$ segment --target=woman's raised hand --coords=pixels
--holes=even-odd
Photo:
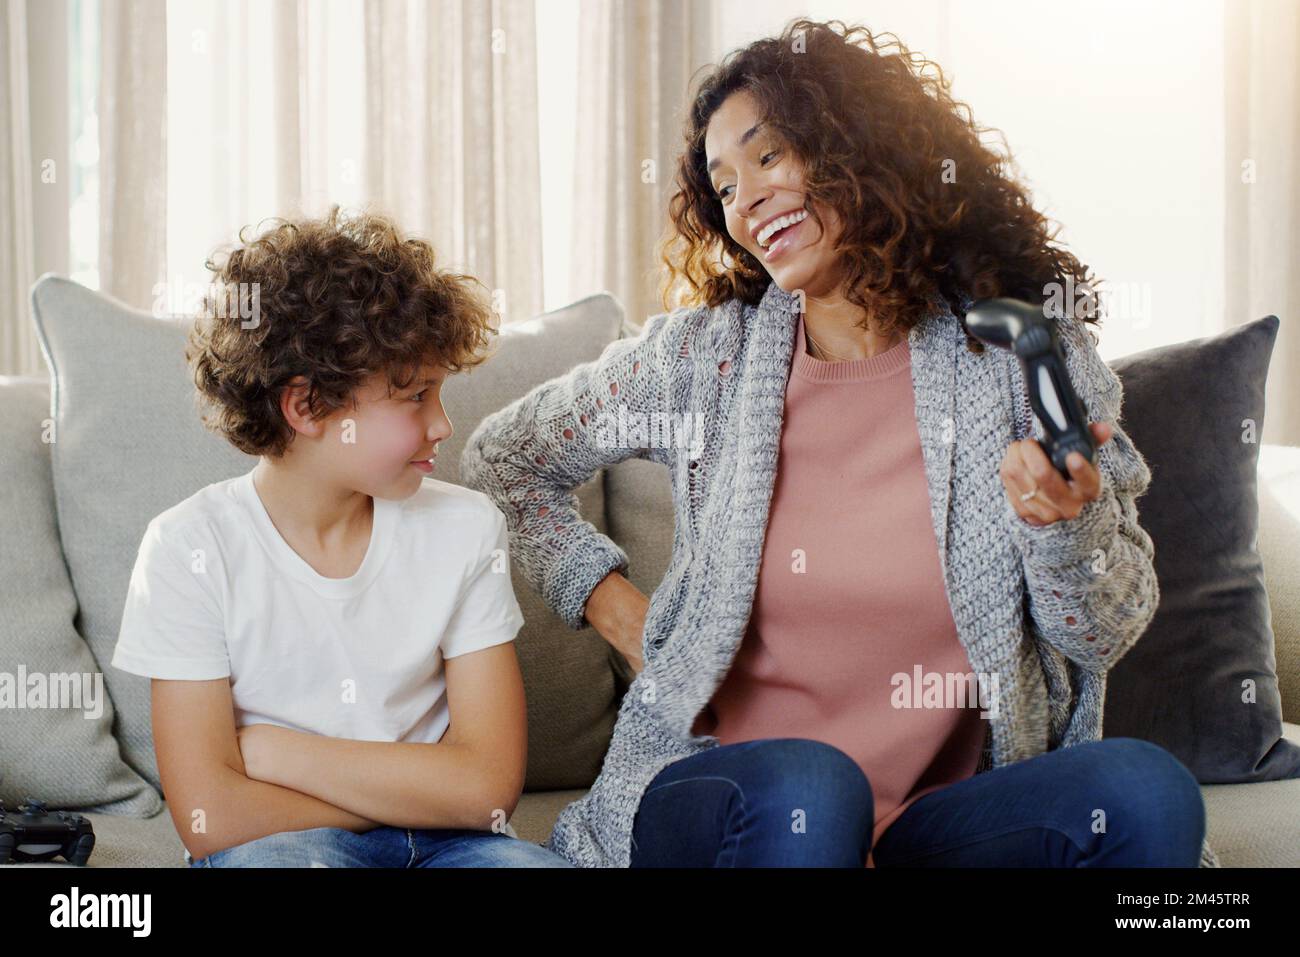
[[[1071,452],[1065,461],[1072,477],[1069,482],[1059,473],[1036,438],[1014,441],[1008,448],[1000,468],[1000,474],[1008,499],[1018,515],[1028,524],[1039,527],[1076,517],[1087,502],[1099,498],[1101,487],[1101,478],[1098,469],[1078,452]],[[1099,447],[1112,437],[1114,429],[1107,423],[1095,422],[1089,426]],[[1021,496],[1036,488],[1038,493],[1023,501]]]

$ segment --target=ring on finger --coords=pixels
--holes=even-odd
[[[1041,494],[1042,488],[1036,485],[1030,492],[1016,492],[1024,510],[1042,522],[1047,523],[1053,522],[1062,517],[1057,509]]]

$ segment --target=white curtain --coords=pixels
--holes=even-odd
[[[0,148],[0,375],[41,375],[43,367],[29,314],[28,291],[35,278],[32,189],[33,173],[29,111],[26,0],[6,0],[0,11],[0,130],[4,135]]]
[[[105,61],[101,112],[102,284],[108,292],[162,315],[191,310],[209,277],[202,263],[215,247],[235,241],[238,230],[276,216],[318,215],[334,204],[390,214],[404,230],[432,241],[443,266],[469,272],[488,285],[505,322],[526,318],[542,308],[534,0],[337,0],[328,4],[301,0],[169,0],[114,0],[105,4],[103,34]]]
[[[1300,192],[1300,4],[1294,0],[1249,0],[1228,3],[1225,19],[1226,133],[1225,138],[1227,183],[1225,218],[1226,298],[1228,326],[1269,314],[1278,315],[1280,324],[1267,386],[1263,442],[1300,446]]]
[[[167,194],[165,187],[167,162],[166,7],[155,0],[101,0],[99,123],[100,160],[99,271],[100,290],[143,309],[151,302],[151,289],[165,273]]]
[[[541,311],[543,300],[535,0],[439,0],[435,3],[371,1],[366,8],[366,128],[363,168],[371,194],[429,236],[440,253],[465,266],[494,290],[505,322],[521,320]]]
[[[571,287],[578,292],[609,290],[622,302],[628,324],[638,328],[648,317],[664,310],[659,300],[657,245],[668,224],[667,201],[673,190],[674,162],[679,155],[692,75],[716,56],[716,4],[689,0],[646,0],[629,3],[582,0],[579,20],[577,129]]]
[[[773,35],[794,15],[834,16],[897,32],[915,48],[939,58],[980,121],[1004,130],[1049,214],[1067,226],[1062,238],[1106,279],[1154,290],[1153,309],[1108,321],[1101,347],[1107,357],[1217,331],[1272,312],[1283,319],[1267,389],[1266,441],[1300,445],[1300,272],[1294,264],[1300,225],[1300,3],[1295,0],[1197,0],[1190,15],[1183,4],[1103,2],[1077,30],[1058,6],[1002,0],[997,19],[948,1],[788,0],[582,0],[572,24],[577,85],[572,243],[571,296],[607,289],[618,295],[633,326],[658,311],[656,247],[667,224],[666,206],[690,85],[697,68],[752,38]],[[473,272],[495,289],[506,322],[540,309],[541,257],[534,0],[330,0],[102,0],[100,121],[101,287],[130,302],[176,312],[188,305],[171,294],[206,279],[203,258],[243,226],[270,216],[321,212],[332,202],[380,207],[435,243],[446,264]],[[29,49],[33,0],[0,0],[0,374],[42,371],[27,312],[29,283],[50,264],[32,253],[33,196],[39,182],[29,121],[50,109]],[[1023,37],[1061,35],[1075,37],[1073,60],[1049,44],[1025,45]],[[1014,58],[1033,85],[998,66]],[[554,21],[558,8],[541,0],[540,14]],[[1078,129],[1099,131],[1082,146]]]

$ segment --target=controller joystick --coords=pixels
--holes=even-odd
[[[1095,463],[1097,445],[1089,426],[1087,411],[1074,389],[1068,374],[1065,356],[1054,321],[1045,316],[1043,308],[1018,299],[1003,297],[977,300],[968,309],[963,323],[967,331],[981,342],[1013,352],[1019,358],[1031,405],[1047,436],[1040,444],[1055,467],[1067,481],[1071,478],[1067,463],[1068,454],[1077,451],[1090,463]]]

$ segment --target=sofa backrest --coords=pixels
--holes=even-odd
[[[51,487],[29,490],[37,500],[43,495],[57,504],[57,525],[48,522],[49,547],[62,554],[76,594],[76,628],[101,671],[111,658],[131,565],[147,520],[204,485],[251,468],[252,460],[201,428],[181,353],[186,323],[156,318],[58,277],[44,277],[32,292],[42,342],[54,379],[0,379],[0,419],[21,418],[1,425],[18,430],[40,429],[31,390],[48,389],[48,402],[39,403],[42,419],[53,418],[55,441],[18,454],[49,454],[50,462],[22,474]],[[526,621],[517,643],[529,701],[529,790],[586,787],[599,771],[622,693],[631,677],[624,661],[591,628],[572,633],[545,607],[515,567],[516,590]],[[541,383],[599,355],[611,338],[636,334],[623,326],[621,306],[604,293],[504,330],[492,360],[449,384],[443,398],[456,432],[440,449],[441,477],[456,476],[462,446],[482,418]],[[1268,586],[1285,720],[1300,723],[1300,554],[1300,448],[1263,445],[1260,457],[1260,549]],[[647,595],[655,590],[671,558],[674,515],[668,473],[655,464],[632,458],[599,474],[576,492],[582,514],[628,552],[630,579]],[[118,717],[113,730],[129,767],[159,787],[149,721],[148,680],[108,667],[103,676]],[[0,670],[13,670],[18,664],[0,626]],[[31,721],[81,720],[52,711],[22,716]],[[86,658],[74,644],[64,670],[76,671]],[[12,551],[35,546],[0,540],[10,562],[23,560]],[[127,793],[130,777],[113,771],[117,795]],[[41,601],[39,595],[15,595],[7,586],[5,602]],[[0,768],[13,759],[0,741]]]
[[[1259,485],[1259,523],[1258,544],[1263,566],[1275,643],[1276,667],[1284,721],[1300,725],[1300,447],[1262,444],[1258,469]]]

